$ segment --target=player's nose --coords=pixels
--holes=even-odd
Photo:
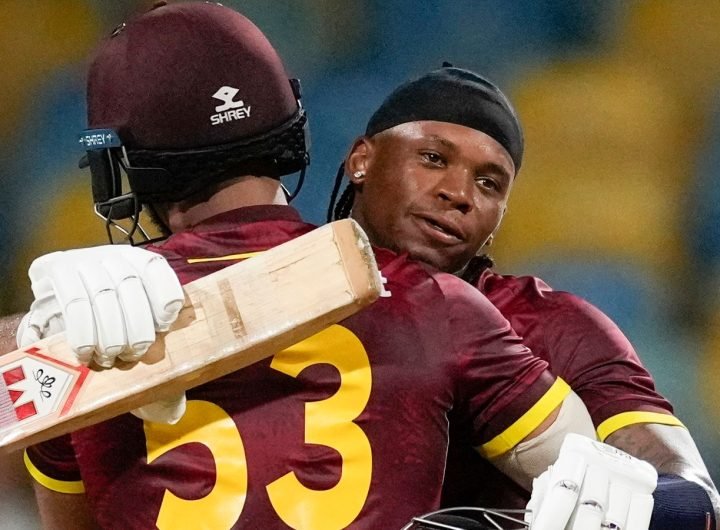
[[[473,183],[467,170],[459,168],[445,170],[443,177],[438,183],[436,190],[437,197],[442,201],[452,208],[459,210],[461,213],[466,214],[472,209],[473,204],[472,199],[473,187]]]

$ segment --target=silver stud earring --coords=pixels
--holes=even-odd
[[[357,179],[361,178],[365,176],[365,172],[363,171],[357,171],[353,173],[353,176]]]

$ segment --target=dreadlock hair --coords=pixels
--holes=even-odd
[[[337,173],[331,195],[326,218],[327,222],[348,218],[351,211],[355,196],[355,189],[352,183],[348,184],[338,200],[337,196],[343,180],[345,169],[344,163],[341,163]]]

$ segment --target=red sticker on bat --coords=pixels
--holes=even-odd
[[[34,347],[23,351],[26,355],[2,367],[0,373],[7,387],[17,417],[20,422],[41,418],[60,411],[60,417],[68,412],[90,370],[84,365],[72,365],[56,360]]]

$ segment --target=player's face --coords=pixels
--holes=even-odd
[[[356,142],[348,159],[351,179],[357,185],[353,216],[364,227],[375,244],[400,252],[407,252],[414,258],[447,272],[458,272],[486,243],[490,235],[497,229],[505,210],[515,171],[513,162],[506,150],[493,138],[477,130],[445,122],[424,121],[402,124],[367,139]],[[358,171],[365,173],[359,177],[351,175]]]

